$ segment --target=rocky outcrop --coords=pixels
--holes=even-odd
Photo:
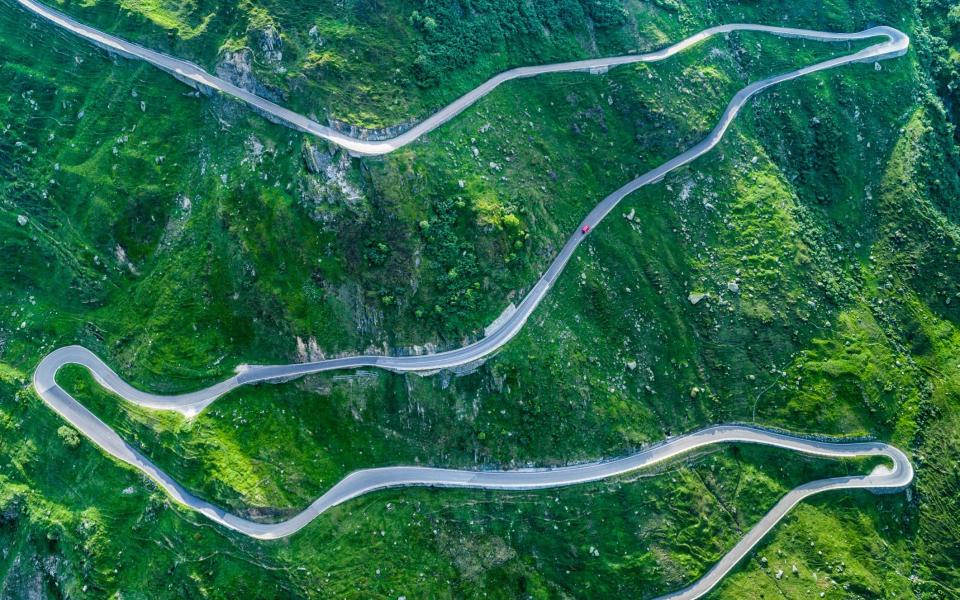
[[[35,563],[19,554],[11,560],[9,573],[0,584],[0,594],[5,598],[21,598],[25,600],[43,600],[45,587],[42,573]]]
[[[297,361],[301,363],[320,361],[326,359],[324,352],[321,350],[315,337],[310,336],[306,342],[300,336],[296,336]]]
[[[309,172],[316,174],[325,174],[327,169],[332,163],[332,155],[320,149],[316,146],[308,142],[303,144],[302,152],[304,161]]]
[[[368,141],[379,141],[393,138],[401,134],[415,126],[418,121],[412,120],[392,126],[378,129],[369,129],[346,123],[332,118],[328,118],[328,123],[330,127],[357,139]]]
[[[332,225],[346,209],[355,216],[366,211],[365,197],[359,183],[355,183],[356,175],[349,155],[345,152],[340,152],[332,145],[317,145],[305,140],[302,147],[302,155],[306,169],[299,181],[301,202],[312,218],[319,223]]]
[[[216,75],[221,78],[247,91],[278,104],[284,104],[284,95],[281,90],[264,84],[258,80],[253,71],[253,53],[248,47],[239,50],[224,52],[216,66]],[[220,102],[220,106],[222,111],[232,119],[241,118],[245,112],[253,111],[271,122],[281,125],[290,126],[290,124],[279,117],[256,106],[251,104],[244,105],[236,102]]]
[[[282,94],[277,90],[261,83],[256,77],[253,71],[253,52],[246,47],[236,51],[225,51],[216,66],[215,72],[217,76],[245,90],[278,103],[282,98]]]
[[[26,504],[24,497],[20,495],[14,495],[8,499],[3,506],[0,506],[0,527],[6,526],[15,527],[21,516],[21,514]]]
[[[225,52],[216,66],[216,75],[242,88],[252,92],[256,90],[258,83],[253,75],[252,68],[252,52],[248,49],[244,48],[234,52],[230,51]]]
[[[272,24],[264,29],[257,31],[254,35],[265,60],[269,62],[278,63],[282,61],[282,49],[283,45],[280,33]]]

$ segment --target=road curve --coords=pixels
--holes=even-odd
[[[876,492],[896,492],[909,486],[914,476],[912,463],[900,449],[882,442],[837,442],[798,437],[743,425],[715,426],[670,439],[623,458],[552,469],[522,469],[507,471],[474,471],[412,466],[400,466],[366,469],[350,473],[305,509],[290,519],[276,523],[260,523],[241,518],[193,495],[58,385],[55,378],[59,369],[66,364],[80,364],[87,368],[102,385],[127,400],[141,405],[141,393],[129,386],[91,352],[79,346],[71,346],[56,351],[43,360],[34,373],[33,385],[45,403],[109,455],[132,466],[152,479],[174,500],[223,526],[248,536],[265,540],[282,538],[294,534],[327,510],[353,498],[382,489],[417,486],[504,490],[534,490],[569,486],[625,475],[683,455],[706,446],[724,443],[750,443],[771,446],[820,457],[839,458],[882,456],[890,460],[893,466],[879,465],[868,475],[836,477],[802,484],[789,492],[716,564],[702,577],[690,586],[661,598],[675,600],[692,600],[705,594],[730,572],[795,505],[807,497],[826,491],[844,489],[866,489]],[[221,384],[235,387],[240,383]]]
[[[224,93],[250,105],[291,127],[330,141],[359,156],[387,154],[412,142],[445,123],[506,81],[551,73],[601,70],[620,65],[664,60],[715,35],[739,31],[767,32],[781,36],[824,41],[852,41],[881,36],[888,38],[881,53],[869,48],[836,61],[827,61],[821,65],[831,64],[810,71],[862,60],[879,60],[904,53],[909,43],[907,36],[898,30],[888,27],[878,27],[855,33],[836,33],[786,27],[734,23],[711,27],[655,52],[514,68],[496,75],[395,138],[378,141],[360,140],[315,121],[250,92],[210,73],[194,63],[164,54],[104,32],[84,24],[63,13],[35,0],[16,0],[23,8],[88,41],[125,57],[143,60],[192,85]]]
[[[149,50],[82,24],[34,0],[17,0],[23,7],[65,29],[114,52],[147,61],[185,81],[228,94],[297,129],[329,140],[358,155],[385,154],[408,144],[447,121],[505,81],[545,73],[599,69],[624,64],[662,60],[715,34],[737,31],[757,31],[823,41],[851,41],[883,36],[886,40],[859,51],[758,81],[740,90],[729,103],[715,128],[700,143],[630,182],[603,199],[578,226],[551,265],[512,314],[482,340],[459,349],[423,356],[353,356],[302,364],[246,367],[229,379],[204,390],[175,396],[153,395],[133,388],[90,351],[77,345],[60,348],[44,358],[35,371],[32,383],[44,402],[107,453],[145,473],[178,502],[231,529],[258,539],[273,539],[291,535],[331,507],[372,491],[394,487],[419,486],[520,490],[542,489],[595,481],[636,471],[707,445],[732,442],[764,444],[825,457],[886,456],[894,466],[877,468],[869,475],[832,478],[804,484],[787,493],[755,527],[703,577],[691,586],[662,598],[690,599],[702,596],[719,582],[795,504],[814,494],[835,489],[901,490],[912,482],[913,468],[905,454],[895,447],[879,442],[840,443],[810,440],[744,426],[717,426],[684,435],[624,458],[563,468],[504,471],[473,471],[403,466],[368,469],[351,473],[294,518],[279,523],[265,524],[242,519],[194,496],[124,440],[56,383],[56,373],[67,364],[84,365],[103,386],[129,401],[149,408],[177,411],[191,418],[220,396],[243,384],[292,378],[322,371],[370,366],[396,371],[429,371],[475,362],[500,348],[516,334],[552,286],[585,236],[579,232],[585,226],[595,227],[625,196],[713,149],[739,111],[753,95],[773,85],[811,73],[855,62],[873,62],[903,55],[909,47],[909,37],[894,28],[882,26],[855,33],[830,33],[799,29],[734,23],[708,29],[654,53],[513,69],[496,76],[398,137],[378,142],[354,139],[237,87],[204,71],[199,66]]]
[[[367,493],[390,488],[419,486],[503,490],[534,490],[568,486],[601,480],[631,473],[711,445],[725,443],[750,443],[777,447],[820,457],[839,458],[882,456],[890,460],[893,466],[879,465],[868,475],[837,477],[809,482],[791,490],[715,565],[691,586],[662,597],[673,599],[697,599],[711,589],[801,500],[824,491],[843,489],[866,489],[876,492],[893,492],[909,487],[914,475],[912,464],[902,450],[882,442],[835,442],[797,437],[743,425],[714,426],[674,438],[623,458],[552,469],[522,469],[506,471],[474,471],[412,466],[400,466],[366,469],[350,473],[305,509],[290,519],[275,523],[260,523],[241,518],[193,495],[136,449],[56,383],[55,376],[60,366],[79,363],[87,367],[101,384],[130,401],[138,403],[138,392],[120,380],[115,373],[85,349],[75,346],[56,351],[43,361],[34,374],[34,386],[44,402],[108,454],[146,474],[176,501],[225,527],[257,539],[276,539],[294,534],[330,508]],[[132,390],[135,394],[131,399],[123,395]]]

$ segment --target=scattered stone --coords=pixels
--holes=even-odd
[[[22,226],[26,226],[28,222],[28,217],[22,214],[17,216],[17,221],[18,225]]]
[[[460,189],[464,189],[465,187],[465,181],[461,179],[459,180],[458,181],[458,186]]]
[[[254,162],[261,162],[265,148],[264,144],[254,135],[251,133],[245,141],[245,146],[252,158]]]
[[[779,568],[775,574],[775,578],[778,580],[780,580],[781,579],[783,575],[783,570]]]
[[[627,368],[632,371],[636,369],[637,367],[637,362],[632,360],[626,363]]]
[[[631,208],[630,212],[625,214],[624,213],[624,218],[629,221],[633,221],[635,217],[635,209]]]
[[[730,292],[735,293],[739,293],[740,289],[739,285],[736,281],[732,281],[727,284],[727,288]]]

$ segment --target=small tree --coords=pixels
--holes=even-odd
[[[57,433],[65,445],[70,448],[74,448],[78,446],[80,442],[79,434],[73,429],[65,425],[58,427]]]

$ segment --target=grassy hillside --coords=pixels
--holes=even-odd
[[[114,464],[46,409],[27,384],[43,354],[67,342],[88,345],[136,385],[159,392],[193,389],[229,374],[238,363],[286,362],[331,354],[456,346],[477,334],[532,283],[581,216],[606,193],[700,139],[736,90],[754,79],[851,50],[847,47],[744,34],[717,39],[664,63],[615,69],[605,76],[560,75],[510,83],[422,142],[381,159],[351,159],[332,147],[264,121],[229,100],[204,97],[146,66],[108,56],[3,4],[0,8],[0,293],[0,596],[85,597],[557,597],[654,596],[698,578],[787,488],[828,473],[868,471],[870,464],[822,462],[751,447],[718,449],[634,479],[532,494],[408,490],[375,494],[334,510],[288,541],[265,543],[240,539],[176,507],[138,474]],[[258,80],[292,106],[374,128],[422,115],[505,66],[650,48],[715,23],[738,20],[853,30],[884,22],[908,31],[915,43],[910,56],[878,65],[851,66],[782,85],[752,102],[714,153],[627,199],[592,235],[520,337],[474,371],[423,377],[367,372],[336,373],[232,392],[193,422],[124,406],[75,369],[60,378],[78,398],[196,493],[254,518],[274,519],[298,510],[353,468],[413,462],[473,468],[561,464],[623,454],[668,435],[722,421],[753,421],[800,431],[879,437],[911,452],[918,480],[906,495],[829,494],[799,508],[713,596],[950,597],[958,591],[957,452],[960,383],[958,177],[953,84],[958,23],[947,3],[828,3],[819,8],[697,2],[576,3],[552,16],[544,2],[535,16],[480,2],[462,20],[449,16],[454,4],[346,3],[342,4],[102,2],[61,7],[92,23],[211,66],[243,45],[252,46]],[[282,57],[270,64],[261,41],[271,26],[281,33]],[[338,55],[354,51],[348,68],[337,72]]]

